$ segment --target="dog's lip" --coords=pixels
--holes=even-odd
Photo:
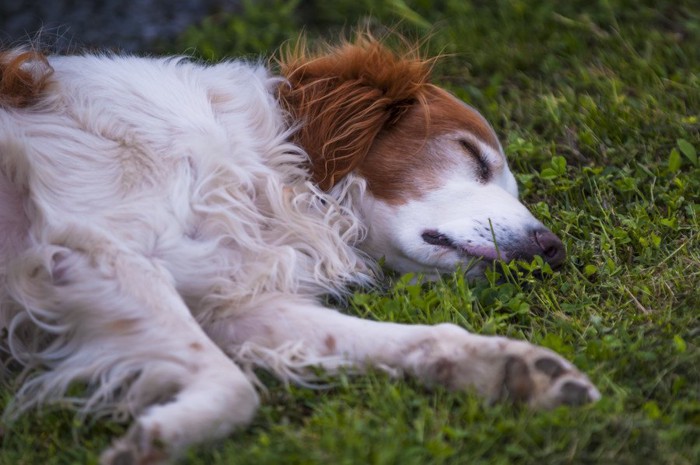
[[[430,229],[424,231],[421,235],[423,241],[431,245],[441,247],[452,249],[460,253],[473,257],[479,257],[483,259],[494,261],[500,259],[506,259],[503,255],[496,250],[496,248],[484,245],[474,245],[469,242],[459,242],[445,234],[435,230]]]

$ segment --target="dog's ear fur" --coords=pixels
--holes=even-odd
[[[0,52],[0,106],[11,107],[25,107],[37,101],[53,71],[46,57],[38,52],[28,50],[16,52]]]
[[[397,122],[412,105],[424,103],[424,89],[428,84],[432,61],[421,59],[416,49],[401,55],[395,54],[379,41],[367,34],[362,34],[351,42],[346,42],[336,47],[328,47],[320,53],[310,53],[302,38],[295,47],[288,47],[278,60],[282,75],[288,80],[279,89],[280,100],[293,119],[302,124],[295,136],[295,142],[305,149],[311,160],[312,179],[324,190],[328,190],[363,161],[379,133]]]

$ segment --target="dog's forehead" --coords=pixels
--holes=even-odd
[[[475,109],[448,92],[438,87],[432,87],[428,97],[428,104],[430,109],[429,124],[431,135],[435,137],[447,134],[462,134],[467,133],[492,148],[495,152],[500,153],[501,149],[497,136],[487,120]]]

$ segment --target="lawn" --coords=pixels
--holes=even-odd
[[[423,44],[427,53],[444,55],[435,68],[434,80],[480,110],[497,130],[520,185],[523,201],[565,241],[569,256],[566,266],[554,274],[537,264],[496,264],[483,282],[467,283],[458,274],[433,284],[415,284],[411,277],[391,277],[384,292],[358,292],[343,307],[344,311],[369,318],[412,323],[453,322],[475,332],[527,339],[560,352],[589,374],[604,396],[593,406],[537,412],[509,405],[488,405],[472,394],[426,389],[410,380],[394,380],[379,372],[360,377],[341,377],[326,391],[287,387],[262,375],[269,386],[252,426],[218,443],[196,447],[183,459],[182,464],[631,464],[700,464],[700,129],[700,5],[695,1],[548,1],[382,0],[305,1],[249,0],[239,16],[217,16],[191,28],[177,45],[163,44],[157,52],[190,52],[208,59],[267,54],[305,28],[310,37],[337,37],[343,26],[364,23],[377,32],[386,24]],[[0,465],[96,463],[100,450],[126,427],[103,420],[81,419],[68,410],[49,408],[0,427]],[[0,387],[0,408],[9,401],[11,389]]]

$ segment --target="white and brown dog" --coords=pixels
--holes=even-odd
[[[494,131],[478,112],[429,82],[430,62],[411,54],[397,55],[369,36],[314,54],[299,46],[280,57],[281,76],[274,76],[263,66],[234,60],[208,66],[182,58],[142,58],[106,55],[46,56],[27,50],[10,50],[0,54],[0,319],[6,363],[19,363],[30,372],[8,414],[13,415],[31,406],[67,397],[66,390],[75,381],[87,386],[85,396],[73,400],[84,412],[134,419],[130,431],[102,455],[103,464],[164,462],[193,443],[224,436],[251,420],[259,401],[247,366],[265,367],[286,381],[307,382],[315,365],[329,371],[376,366],[456,390],[475,390],[491,400],[509,398],[539,408],[596,401],[600,394],[588,379],[558,355],[525,342],[471,334],[455,325],[420,326],[367,321],[320,306],[318,296],[343,293],[350,284],[371,284],[378,259],[384,257],[389,268],[435,276],[464,266],[475,277],[493,260],[542,257],[555,267],[565,258],[563,244],[518,202],[516,185]]]

